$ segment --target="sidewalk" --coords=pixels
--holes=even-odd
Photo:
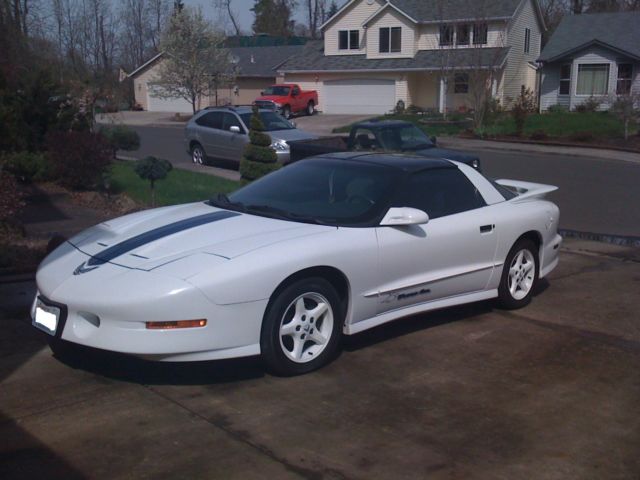
[[[609,160],[616,160],[640,164],[640,154],[615,150],[602,149],[596,148],[542,145],[527,143],[494,141],[462,138],[456,137],[438,137],[438,145],[447,148],[465,150],[496,150],[570,156],[588,157]]]

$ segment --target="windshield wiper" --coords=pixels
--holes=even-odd
[[[314,217],[297,214],[281,209],[267,205],[247,205],[245,210],[249,213],[255,212],[261,214],[271,217],[280,219],[297,221],[322,225],[328,225],[328,224]]]
[[[247,208],[242,202],[235,202],[230,200],[226,194],[222,193],[217,193],[215,196],[210,198],[207,203],[212,206],[227,209],[243,212],[246,212]]]

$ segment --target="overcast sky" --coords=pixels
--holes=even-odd
[[[238,14],[237,18],[240,23],[240,27],[245,34],[251,34],[251,28],[254,18],[253,12],[250,11],[254,4],[254,0],[232,0],[233,10]],[[212,19],[215,19],[216,14],[213,7],[213,0],[184,0],[185,5],[200,5],[207,16]],[[295,23],[306,23],[304,19],[305,16],[304,9],[300,1],[294,16]],[[341,2],[336,3],[341,4]]]

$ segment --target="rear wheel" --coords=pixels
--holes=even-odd
[[[289,105],[285,105],[282,110],[282,115],[285,117],[283,118],[290,119],[291,117],[291,109]]]
[[[191,152],[192,160],[194,164],[202,165],[204,162],[205,157],[205,153],[202,147],[198,144],[194,144],[191,149]]]
[[[344,315],[339,297],[334,287],[323,278],[310,278],[300,280],[288,286],[278,293],[269,308],[264,320],[261,335],[261,350],[263,358],[271,370],[276,374],[287,376],[308,373],[323,366],[332,360],[337,350],[341,335]]]
[[[306,112],[308,116],[312,116],[314,113],[314,103],[313,101],[309,101],[307,105]]]
[[[539,271],[538,249],[533,241],[526,239],[521,239],[512,248],[506,258],[499,287],[499,303],[503,308],[510,309],[515,309],[523,307],[530,303],[534,289],[538,281]]]

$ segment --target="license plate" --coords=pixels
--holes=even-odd
[[[55,335],[60,315],[60,308],[48,305],[44,303],[38,298],[36,302],[33,318],[33,325],[51,335]]]

